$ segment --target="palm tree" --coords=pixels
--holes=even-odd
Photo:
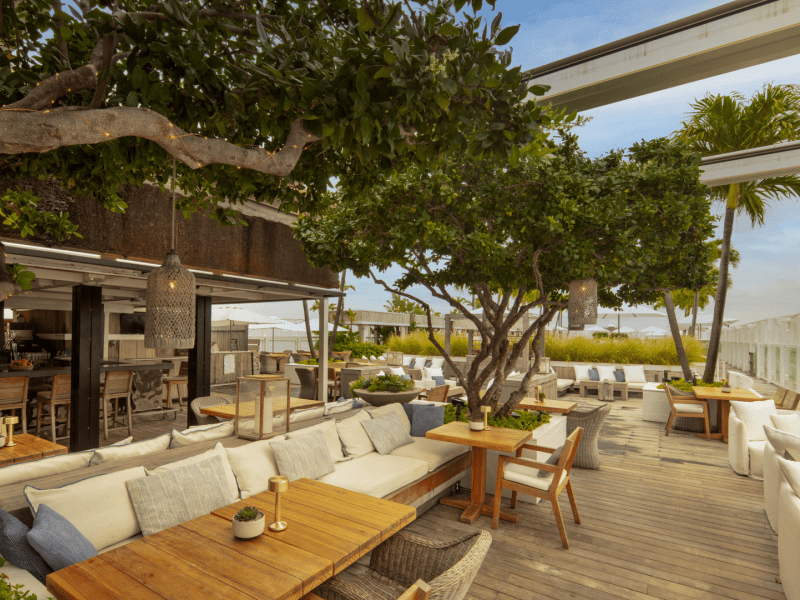
[[[687,141],[703,157],[773,145],[778,143],[800,139],[800,86],[766,84],[762,90],[755,93],[748,102],[742,95],[735,92],[730,95],[710,95],[690,105],[692,110],[675,137]],[[712,382],[716,365],[728,286],[728,272],[734,216],[738,211],[749,215],[753,226],[763,224],[767,199],[779,200],[800,193],[800,179],[795,174],[765,179],[735,183],[710,189],[710,196],[726,204],[720,261],[720,273],[716,291],[714,315],[703,381]]]

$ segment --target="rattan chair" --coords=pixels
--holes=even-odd
[[[449,385],[445,385],[432,388],[427,393],[427,401],[440,403],[441,402],[447,402],[448,400]]]
[[[372,553],[369,568],[366,574],[360,575],[353,574],[345,580],[335,576],[313,591],[323,600],[394,600],[419,597],[402,595],[419,580],[427,581],[430,588],[428,597],[432,600],[462,600],[466,595],[487,553],[492,541],[490,534],[483,531],[476,531],[458,539],[445,542],[436,542],[405,531],[401,531],[377,547]]]
[[[101,407],[104,432],[104,439],[108,440],[108,411],[113,399],[112,420],[112,429],[116,428],[118,421],[119,400],[125,400],[126,403],[128,435],[132,435],[132,417],[131,394],[131,387],[133,371],[108,371],[105,373],[104,384],[101,388]]]
[[[299,394],[299,398],[312,400],[316,398],[316,375],[314,370],[306,367],[297,367],[295,371],[301,383],[301,388]]]
[[[223,397],[218,397],[209,396],[205,397],[199,397],[191,401],[190,407],[196,418],[199,425],[214,424],[222,420],[217,417],[203,414],[199,411],[203,408],[206,408],[216,406],[232,404],[232,401]]]
[[[705,433],[708,440],[711,440],[708,402],[705,400],[697,399],[694,394],[688,395],[677,395],[685,393],[664,382],[663,387],[670,405],[671,412],[666,427],[666,431],[665,435],[668,436],[675,419],[680,417],[685,418],[700,418],[704,420]]]
[[[599,433],[612,408],[610,404],[606,404],[584,411],[572,410],[567,416],[567,436],[580,427],[584,430],[581,439],[572,467],[586,469],[600,469],[600,457],[597,444]]]
[[[23,376],[18,377],[8,377],[0,378],[0,411],[12,410],[12,416],[18,410],[20,413],[20,419],[23,433],[27,434],[27,400],[29,385],[29,377]]]
[[[570,480],[570,472],[581,438],[583,430],[579,427],[567,437],[556,464],[542,463],[521,457],[523,449],[527,449],[554,455],[557,449],[525,444],[517,450],[515,457],[504,455],[498,456],[497,478],[494,499],[492,528],[497,529],[499,522],[502,488],[512,490],[511,509],[516,508],[517,494],[522,493],[542,499],[550,499],[563,547],[568,549],[569,545],[558,500],[560,493],[566,488],[575,522],[581,524]],[[546,477],[538,477],[539,470],[553,474]]]
[[[428,600],[430,597],[430,586],[421,580],[419,580],[400,595],[396,600]],[[311,592],[304,596],[302,600],[325,600],[313,592]]]
[[[37,436],[40,436],[41,425],[50,424],[51,434],[51,441],[56,442],[57,440],[69,437],[68,429],[70,420],[71,406],[71,374],[60,374],[54,376],[51,391],[39,391],[36,397],[37,407],[37,425],[36,430]],[[59,422],[63,423],[67,431],[67,435],[58,438],[56,432],[56,427]],[[66,415],[64,418],[58,417],[57,411],[60,406],[66,406]],[[45,421],[45,416],[43,411],[44,407],[48,407],[49,419]]]
[[[775,405],[779,408],[786,410],[797,410],[800,403],[800,394],[791,390],[779,386],[774,396]]]
[[[181,407],[183,407],[183,396],[181,392],[181,386],[185,384],[188,388],[188,361],[182,361],[180,365],[178,376],[166,376],[162,378],[162,382],[167,384],[166,409],[172,409],[172,391],[174,387],[176,389],[179,405]]]

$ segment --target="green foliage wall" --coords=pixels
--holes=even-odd
[[[563,339],[548,336],[546,342],[546,354],[551,360],[558,361],[593,362],[635,364],[674,365],[679,364],[674,342],[670,339],[655,340],[625,339],[614,340],[608,339],[589,339],[581,337],[574,337]],[[683,342],[689,362],[699,362],[704,360],[704,345],[694,338],[684,337]]]
[[[406,354],[429,356],[439,356],[439,352],[430,340],[428,336],[427,330],[422,329],[410,333],[403,337],[394,335],[389,338],[386,346],[388,350],[402,352]],[[451,356],[466,356],[468,348],[468,339],[466,335],[451,335]],[[435,334],[437,340],[443,347],[445,342],[445,337],[443,331]]]

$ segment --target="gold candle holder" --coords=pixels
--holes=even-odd
[[[491,406],[481,406],[481,410],[484,414],[484,430],[489,430],[488,419],[488,415],[490,411],[491,413]]]
[[[6,435],[7,435],[6,440],[5,447],[12,447],[18,445],[13,440],[13,433],[14,425],[19,422],[19,417],[13,416],[8,417],[3,417],[3,425],[7,428]]]
[[[273,476],[268,479],[269,485],[269,491],[275,493],[276,497],[275,504],[275,509],[274,522],[270,523],[268,527],[271,531],[279,532],[285,530],[287,527],[287,523],[281,520],[281,498],[283,493],[288,491],[289,483],[288,477],[284,476]]]

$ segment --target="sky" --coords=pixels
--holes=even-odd
[[[561,2],[538,0],[497,0],[497,10],[503,13],[502,27],[520,23],[520,31],[511,43],[513,63],[527,70],[726,3],[722,1],[650,0],[604,0]],[[728,293],[725,315],[746,322],[767,318],[800,313],[800,211],[796,197],[769,206],[764,226],[753,228],[747,218],[736,218],[732,243],[741,255],[741,266],[731,272],[733,286]],[[582,113],[592,120],[578,131],[581,147],[591,156],[599,156],[610,150],[627,147],[640,140],[669,135],[680,127],[692,101],[707,94],[727,94],[736,91],[748,97],[767,83],[800,83],[800,55],[621,102]],[[355,310],[382,310],[390,295],[368,279],[353,280],[356,290],[348,292],[346,306]],[[290,318],[303,310],[293,305],[270,306]],[[413,290],[444,313],[450,310],[421,290]],[[400,275],[399,267],[384,274],[390,282]],[[666,321],[642,321],[642,326],[655,325],[666,327]],[[716,205],[714,212],[720,216],[723,212]],[[491,20],[495,15],[485,10]]]

